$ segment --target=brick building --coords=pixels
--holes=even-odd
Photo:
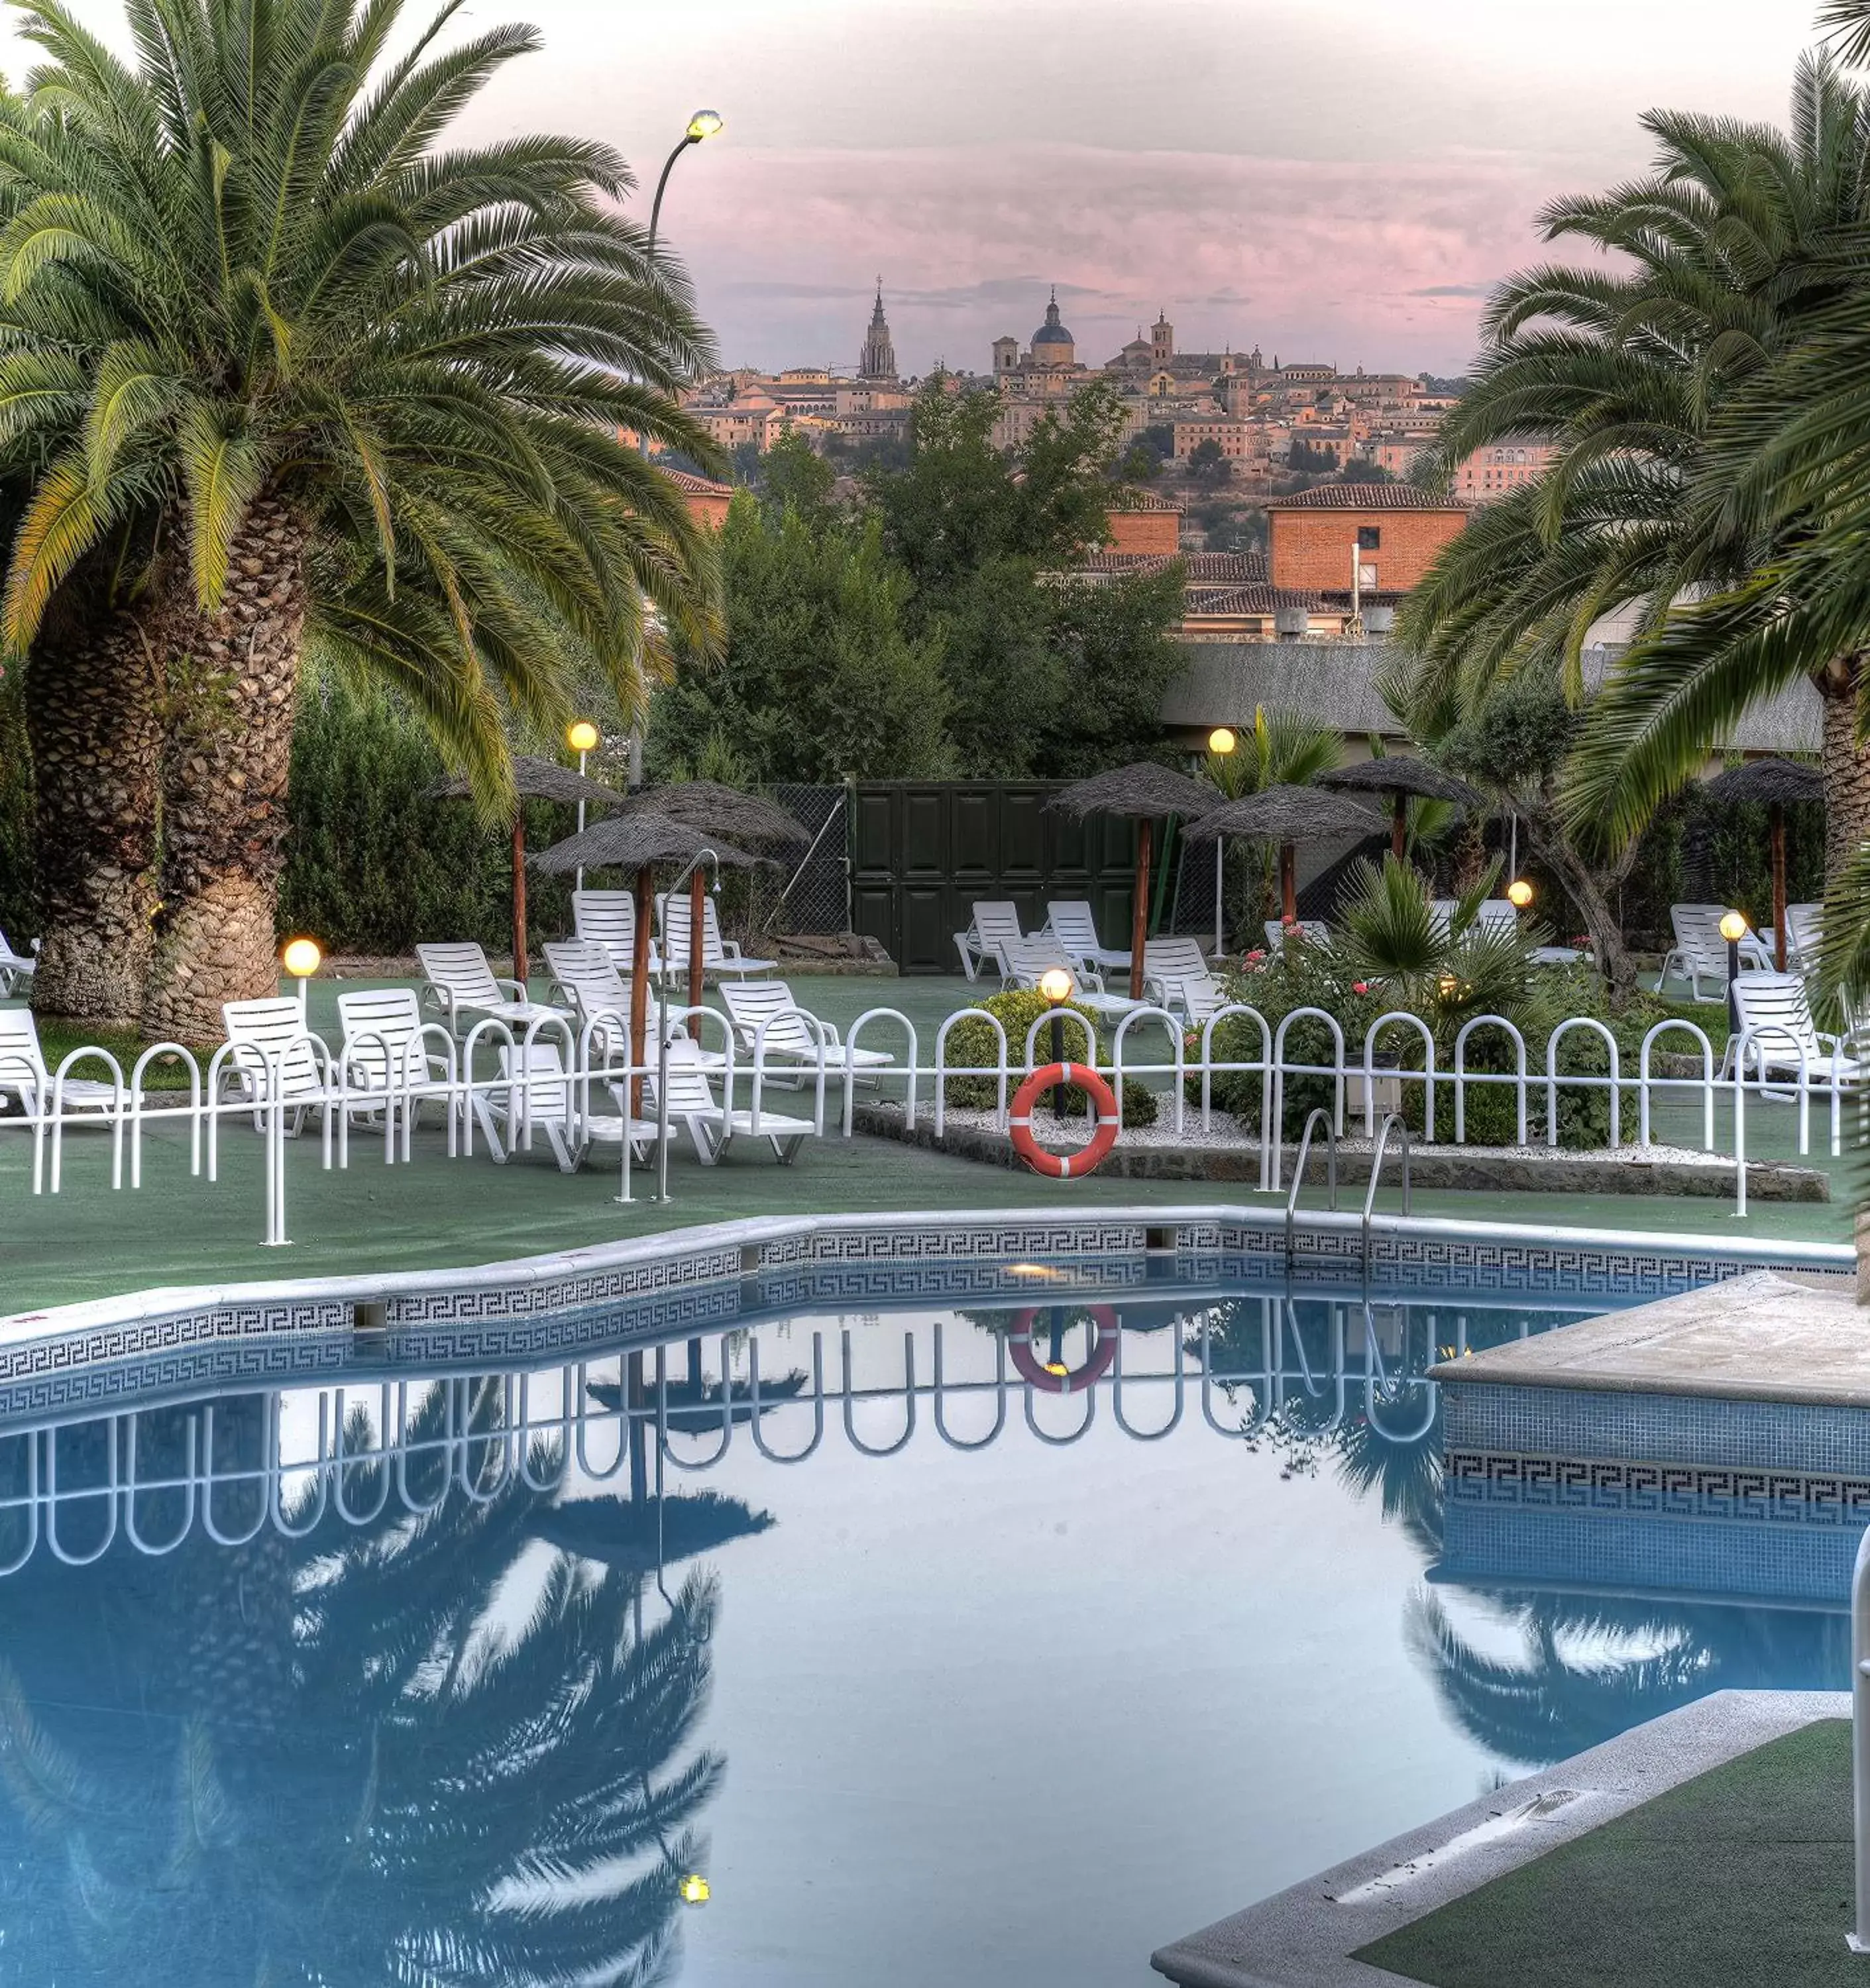
[[[671,470],[666,473],[684,495],[692,519],[706,528],[719,529],[725,522],[734,492],[732,485],[684,472]]]
[[[1270,580],[1275,588],[1343,594],[1351,589],[1353,548],[1356,550],[1362,589],[1370,593],[1400,593],[1419,583],[1435,556],[1463,529],[1468,514],[1463,506],[1405,485],[1383,484],[1328,485],[1268,502]]]
[[[1486,445],[1466,458],[1454,473],[1453,494],[1470,505],[1494,502],[1514,489],[1537,479],[1557,457],[1557,448],[1550,443],[1535,439]]]
[[[1130,490],[1110,506],[1106,516],[1110,536],[1107,551],[1120,555],[1157,555],[1173,557],[1179,552],[1182,506],[1171,499],[1147,492]]]

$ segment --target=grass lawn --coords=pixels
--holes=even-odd
[[[1845,1937],[1853,1920],[1851,1724],[1823,1720],[1735,1759],[1360,1950],[1354,1958],[1437,1988],[1862,1988],[1870,1963],[1847,1950]]]

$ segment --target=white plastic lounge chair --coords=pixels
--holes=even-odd
[[[222,1010],[227,1041],[232,1052],[221,1062],[214,1103],[232,1096],[253,1104],[255,1130],[262,1130],[261,1107],[269,1096],[269,1071],[276,1059],[281,1061],[281,1093],[288,1112],[287,1134],[296,1138],[309,1113],[325,1111],[330,1097],[319,1050],[308,1037],[304,1011],[296,997],[284,996],[223,1003]]]
[[[742,1135],[766,1138],[781,1164],[791,1164],[804,1139],[815,1132],[813,1122],[760,1108],[756,1118],[751,1110],[727,1111],[717,1101],[708,1084],[707,1070],[695,1045],[685,1036],[670,1041],[666,1074],[669,1124],[685,1131],[704,1166],[715,1164],[735,1137]],[[644,1080],[644,1117],[652,1121],[658,1116],[658,1073],[653,1070]]]
[[[841,1073],[847,1053],[838,1029],[799,1006],[788,984],[780,980],[724,984],[721,992],[736,1041],[750,1062],[763,1027],[763,1056],[766,1066],[791,1067],[787,1081],[796,1084],[798,1069],[818,1070],[821,1059],[828,1073]],[[888,1051],[859,1048],[854,1056],[854,1070],[861,1076],[892,1067],[894,1060]]]
[[[573,1035],[581,1039],[584,1027],[598,1016],[612,1013],[627,1023],[631,1009],[631,987],[605,948],[577,940],[548,943],[544,950],[554,989],[572,1012],[577,1024]],[[625,1033],[600,1027],[593,1031],[590,1050],[593,1059],[623,1053]],[[649,991],[646,1033],[653,1060],[655,1020],[663,1010],[658,988],[652,983]],[[702,1060],[712,1068],[723,1067],[726,1059],[719,1050],[703,1050]],[[672,1031],[686,1035],[685,1023],[678,1019],[669,1024]]]
[[[1720,921],[1728,914],[1726,907],[1713,904],[1678,904],[1671,906],[1671,920],[1676,942],[1664,959],[1658,983],[1659,993],[1663,992],[1671,975],[1689,981],[1693,1000],[1720,1001],[1725,999],[1727,986],[1727,942],[1720,933]],[[1750,928],[1738,944],[1742,970],[1771,971],[1773,962],[1767,949]],[[1705,995],[1700,991],[1703,979],[1712,981],[1715,992]]]
[[[535,1041],[517,1046],[502,1044],[499,1050],[500,1085],[476,1091],[474,1107],[495,1161],[502,1164],[525,1145],[528,1132],[543,1134],[562,1173],[576,1173],[594,1143],[618,1145],[625,1134],[621,1107],[627,1086],[621,1083],[607,1085],[621,1104],[617,1115],[590,1111],[583,1091],[597,1088],[594,1080],[588,1087],[567,1070],[557,1043]],[[657,1128],[654,1120],[630,1120],[629,1134],[633,1153],[641,1159],[654,1144]],[[524,1093],[512,1080],[522,1068],[529,1074]]]
[[[1226,991],[1210,974],[1199,974],[1152,979],[1149,984],[1158,994],[1159,1005],[1181,1019],[1185,1027],[1200,1028],[1227,1003]]]
[[[389,1096],[405,1110],[405,1146],[409,1128],[418,1121],[423,1101],[434,1100],[448,1106],[455,1103],[448,1087],[455,1062],[444,1044],[451,1040],[440,1024],[423,1022],[417,992],[407,987],[350,992],[337,997],[342,1033],[340,1063],[347,1094],[363,1093],[362,1113],[374,1114],[375,1096]],[[450,1150],[453,1151],[455,1120],[450,1117]],[[350,1106],[353,1116],[360,1115],[358,1102]]]
[[[13,1099],[28,1114],[51,1105],[53,1077],[45,1062],[37,1032],[36,1018],[29,1009],[0,1010],[0,1107]],[[109,1111],[118,1095],[111,1083],[67,1077],[63,1090],[64,1107],[73,1111]]]
[[[1509,931],[1517,931],[1519,911],[1508,898],[1483,900],[1477,908],[1470,929],[1479,929],[1491,926]],[[1437,929],[1446,934],[1459,907],[1459,899],[1449,898],[1432,899],[1432,912]]]
[[[736,942],[724,941],[712,894],[705,896],[702,957],[704,974],[719,980],[770,972],[777,962],[745,956]],[[658,931],[671,972],[685,990],[690,969],[690,926],[693,909],[689,897],[683,892],[660,895],[656,901]]]
[[[474,943],[420,945],[415,948],[426,982],[421,996],[423,1006],[436,1009],[451,1031],[458,1037],[467,1033],[467,1017],[490,1017],[522,1027],[538,1019],[560,1012],[530,1000],[520,982],[495,977],[482,947]]]
[[[1072,962],[1082,963],[1094,971],[1128,970],[1132,963],[1132,952],[1107,948],[1101,944],[1093,909],[1088,901],[1052,901],[1047,904],[1047,918],[1044,931]]]
[[[1796,1079],[1802,1060],[1813,1088],[1863,1080],[1865,1067],[1846,1050],[1841,1038],[1816,1030],[1804,980],[1798,974],[1747,970],[1734,977],[1732,989],[1740,1029],[1730,1040],[1723,1075],[1731,1075],[1741,1032],[1750,1036],[1747,1050],[1749,1065],[1764,1079],[1781,1071]]]
[[[1043,932],[1025,938],[1001,942],[997,948],[1003,989],[1036,989],[1045,973],[1063,967],[1074,982],[1070,1001],[1100,1019],[1117,1018],[1144,1004],[1107,991],[1101,975],[1071,960],[1057,941]]]
[[[1805,973],[1814,972],[1819,964],[1823,934],[1823,904],[1820,903],[1789,904],[1786,908],[1787,941],[1787,963],[1789,970]]]
[[[14,951],[4,931],[0,930],[0,999],[6,999],[28,988],[36,970],[39,942],[32,942],[28,952],[23,955]]]
[[[620,972],[627,975],[632,971],[635,918],[633,895],[624,891],[587,889],[573,891],[572,900],[576,939],[604,948]],[[652,975],[659,970],[659,953],[652,938],[648,969]]]
[[[967,980],[974,982],[983,966],[998,959],[999,945],[1008,942],[1019,942],[1023,936],[1016,906],[1009,901],[981,901],[970,906],[970,923],[966,931],[954,935]]]
[[[1318,920],[1301,920],[1297,921],[1297,929],[1303,940],[1307,944],[1322,945],[1329,943],[1329,928],[1325,921]],[[1282,920],[1268,919],[1263,921],[1263,928],[1269,950],[1277,952],[1283,946],[1287,929]]]

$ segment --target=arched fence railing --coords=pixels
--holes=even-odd
[[[507,1161],[547,1143],[567,1172],[608,1149],[620,1160],[619,1200],[631,1200],[632,1170],[681,1131],[681,1113],[624,1111],[627,1097],[665,1077],[655,1050],[634,1054],[627,1016],[610,1010],[582,1019],[546,1014],[519,1031],[502,1019],[483,1019],[459,1041],[435,1023],[407,1036],[371,1032],[334,1047],[309,1030],[281,1044],[225,1043],[210,1054],[164,1043],[143,1052],[130,1072],[104,1048],[73,1049],[50,1074],[0,1062],[0,1140],[13,1129],[31,1138],[33,1195],[99,1185],[88,1164],[69,1165],[98,1133],[109,1135],[110,1191],[139,1192],[156,1154],[174,1161],[185,1146],[188,1175],[210,1192],[228,1163],[264,1172],[266,1243],[286,1242],[289,1156],[315,1121],[320,1168],[348,1168],[353,1131],[380,1138],[384,1165]],[[1808,1155],[1813,1095],[1828,1102],[1830,1153],[1841,1152],[1845,1096],[1870,1097],[1849,1054],[1816,1058],[1780,1028],[1741,1031],[1720,1060],[1703,1030],[1674,1018],[1649,1029],[1632,1070],[1610,1026],[1595,1016],[1571,1016],[1552,1030],[1535,1069],[1523,1033],[1505,1016],[1479,1015],[1463,1023],[1446,1062],[1427,1022],[1403,1009],[1381,1014],[1356,1041],[1327,1010],[1303,1007],[1273,1021],[1247,1003],[1235,1003],[1194,1027],[1154,1006],[1125,1013],[1107,1034],[1076,1011],[1061,1019],[1068,1057],[1109,1071],[1118,1094],[1141,1084],[1157,1094],[1158,1130],[1120,1132],[1118,1144],[1185,1138],[1192,1105],[1205,1143],[1214,1144],[1221,1097],[1243,1108],[1233,1126],[1260,1192],[1282,1191],[1288,1131],[1321,1100],[1342,1142],[1349,1116],[1373,1135],[1384,1091],[1408,1126],[1415,1151],[1500,1141],[1474,1138],[1476,1090],[1508,1091],[1516,1144],[1561,1147],[1572,1128],[1612,1157],[1626,1151],[1632,1104],[1638,1147],[1651,1146],[1662,1105],[1684,1100],[1699,1111],[1675,1114],[1674,1140],[1733,1166],[1737,1207],[1744,1212],[1748,1140],[1772,1113],[1792,1136],[1779,1144]],[[962,1009],[942,1021],[925,1064],[923,1037],[907,1014],[886,1006],[867,1010],[844,1036],[807,1018],[801,1032],[766,1020],[748,1042],[718,1009],[681,1007],[661,1016],[661,1026],[689,1037],[736,1133],[773,1133],[809,1122],[813,1137],[855,1136],[861,1093],[895,1108],[911,1131],[927,1100],[938,1141],[963,1111],[1003,1136],[1013,1091],[1050,1050],[1050,1019],[1041,1016],[1017,1042],[986,1010]],[[446,1140],[418,1142],[414,1133],[424,1109],[440,1111]],[[953,1054],[962,1026],[979,1023],[968,1057]],[[962,1083],[989,1103],[964,1107],[950,1093]],[[1663,1067],[1672,1036],[1692,1048]],[[827,1110],[831,1087],[842,1087],[842,1111]]]

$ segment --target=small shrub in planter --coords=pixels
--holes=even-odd
[[[998,1019],[1006,1033],[1009,1067],[1009,1099],[1017,1087],[1026,1035],[1036,1020],[1052,1013],[1051,1005],[1034,991],[1016,990],[989,996],[974,1006]],[[949,1064],[990,1066],[997,1060],[998,1046],[992,1030],[986,1023],[963,1019],[949,1033],[945,1054]],[[988,1076],[951,1077],[946,1080],[946,1104],[952,1108],[992,1110],[997,1101],[997,1082]],[[1156,1096],[1142,1081],[1131,1079],[1124,1084],[1121,1122],[1130,1130],[1153,1126],[1158,1117]],[[1074,1021],[1064,1023],[1065,1060],[1084,1062],[1086,1043],[1083,1030]],[[1075,1087],[1067,1093],[1066,1117],[1084,1117],[1089,1101]],[[1050,1060],[1050,1030],[1042,1029],[1034,1046],[1041,1066]],[[1095,1027],[1095,1019],[1072,1002],[1064,1007]],[[1050,1111],[1050,1092],[1039,1101],[1040,1111]],[[1108,1082],[1114,1074],[1107,1063],[1100,1067]]]

